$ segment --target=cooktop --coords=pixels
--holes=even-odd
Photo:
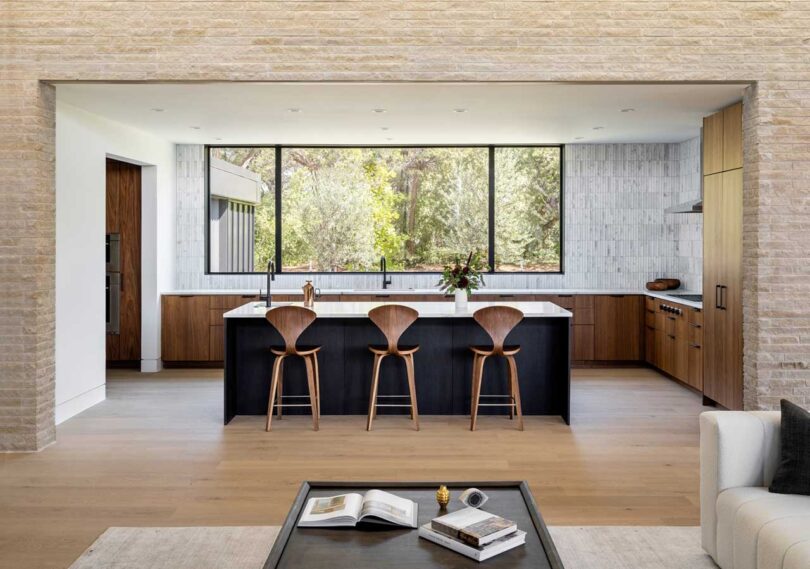
[[[664,293],[668,296],[688,301],[695,302],[702,302],[702,295],[698,294],[680,294],[674,293],[670,294],[668,293]]]

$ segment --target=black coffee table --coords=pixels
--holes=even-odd
[[[419,537],[417,530],[397,527],[327,528],[297,528],[296,524],[308,499],[352,492],[363,493],[372,488],[381,489],[418,502],[418,524],[422,525],[441,514],[435,498],[439,482],[304,482],[265,564],[263,569],[430,569],[478,567],[520,569],[564,569],[560,559],[526,482],[473,482],[445,483],[452,493],[447,513],[465,507],[457,498],[463,490],[473,486],[482,490],[490,497],[483,509],[515,521],[519,529],[527,532],[525,545],[509,551],[481,563]]]

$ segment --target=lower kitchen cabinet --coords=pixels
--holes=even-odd
[[[642,357],[642,295],[596,295],[594,299],[594,324],[595,328],[594,359],[600,361],[640,361]]]
[[[663,300],[648,298],[645,304],[645,358],[648,363],[669,375],[698,390],[702,390],[703,384],[702,370],[703,366],[702,310]],[[652,319],[653,325],[649,326]]]
[[[161,318],[161,356],[164,361],[186,361],[191,362],[208,361],[210,356],[209,327],[209,296],[203,295],[172,295],[162,297]]]

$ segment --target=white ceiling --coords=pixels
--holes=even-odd
[[[742,98],[744,84],[621,84],[505,83],[207,83],[203,84],[61,84],[56,87],[59,100],[116,121],[128,124],[178,143],[239,144],[455,144],[642,142],[679,142],[698,135],[702,117]]]

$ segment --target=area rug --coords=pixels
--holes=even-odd
[[[69,569],[261,569],[280,528],[268,527],[225,527],[109,528]],[[715,565],[700,547],[700,530],[696,527],[674,527],[563,526],[549,528],[566,569],[716,569]]]

